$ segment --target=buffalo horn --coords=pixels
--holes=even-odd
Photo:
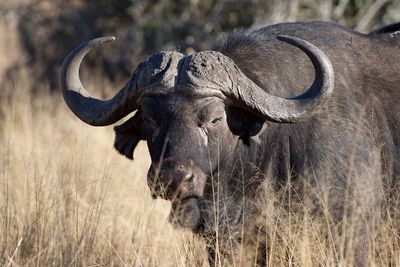
[[[79,73],[80,65],[84,56],[94,48],[106,42],[114,41],[115,37],[102,37],[87,42],[74,49],[66,58],[62,65],[60,79],[60,84],[62,89],[62,93],[66,103],[73,113],[83,121],[88,124],[95,126],[104,126],[112,124],[116,122],[138,108],[134,100],[136,96],[134,88],[131,88],[132,80],[131,80],[112,98],[108,100],[100,100],[93,97],[86,91],[80,80]]]
[[[332,66],[329,59],[322,51],[312,44],[302,39],[296,37],[279,35],[281,36],[276,37],[280,40],[293,45],[305,52],[310,59],[315,69],[315,79],[311,86],[303,94],[290,98],[285,98],[272,95],[266,92],[248,78],[241,71],[235,82],[231,83],[230,90],[230,95],[234,97],[256,113],[268,120],[276,122],[295,122],[306,118],[310,116],[320,109],[333,92],[334,84],[334,75]]]

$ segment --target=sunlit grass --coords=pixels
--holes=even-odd
[[[167,222],[170,204],[162,200],[153,200],[147,187],[145,178],[150,162],[145,143],[140,143],[135,152],[135,161],[130,161],[120,156],[112,147],[114,136],[112,127],[98,128],[87,126],[72,115],[58,94],[52,96],[44,94],[33,95],[25,89],[23,82],[16,82],[13,86],[3,89],[1,96],[0,146],[0,264],[7,266],[207,266],[207,257],[203,242],[189,233],[175,228]],[[320,216],[313,215],[307,198],[303,199],[293,195],[288,209],[287,192],[294,192],[288,183],[278,195],[266,184],[264,193],[256,205],[261,205],[264,214],[253,221],[259,228],[252,238],[244,238],[239,249],[229,253],[234,263],[218,257],[217,266],[253,266],[258,252],[254,249],[262,239],[266,239],[268,244],[266,254],[269,266],[354,266],[354,249],[356,245],[358,221],[350,216],[336,226],[328,208],[323,208]],[[384,209],[371,239],[368,261],[370,266],[396,266],[400,265],[397,227],[398,221]],[[248,234],[247,229],[243,229],[244,235]],[[350,207],[355,203],[348,201]]]
[[[183,231],[175,231],[167,221],[170,204],[165,201],[152,199],[144,178],[150,161],[144,144],[138,145],[134,162],[122,158],[113,148],[113,130],[109,128],[91,128],[74,118],[64,105],[58,95],[52,97],[44,95],[34,98],[17,84],[12,93],[2,99],[1,108],[4,115],[1,122],[0,179],[0,253],[2,266],[14,262],[14,266],[89,266],[93,265],[106,266],[186,266],[188,246],[182,240]]]

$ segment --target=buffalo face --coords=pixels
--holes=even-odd
[[[159,197],[172,201],[172,208],[169,220],[181,226],[195,230],[201,225],[200,203],[203,199],[205,186],[211,175],[219,173],[220,169],[226,169],[225,162],[229,162],[233,155],[237,144],[241,138],[245,142],[259,133],[263,124],[263,120],[239,108],[232,107],[220,98],[181,94],[178,90],[174,90],[173,94],[159,95],[148,95],[143,98],[136,114],[124,124],[115,128],[116,134],[115,146],[119,152],[130,158],[132,157],[135,143],[131,140],[146,140],[152,161],[147,177],[147,181],[153,197]]]

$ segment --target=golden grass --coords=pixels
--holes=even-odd
[[[43,94],[33,97],[25,88],[23,82],[16,82],[13,87],[3,88],[0,97],[0,265],[9,266],[208,266],[204,245],[198,238],[182,230],[177,230],[166,221],[171,204],[162,200],[153,200],[147,187],[145,177],[150,162],[145,143],[140,143],[135,152],[135,160],[132,162],[120,156],[112,147],[114,135],[111,127],[95,128],[86,125],[73,116],[58,94],[51,96]],[[257,222],[267,230],[259,230],[260,238],[266,237],[268,241],[268,266],[354,266],[354,243],[347,240],[356,240],[357,224],[352,216],[345,220],[341,228],[333,224],[328,208],[323,210],[321,219],[315,220],[306,202],[294,201],[290,209],[279,198],[271,192],[264,194],[270,204],[264,207],[265,213]],[[396,229],[398,221],[389,216],[382,218],[374,224],[379,228],[373,233],[368,260],[370,266],[400,266],[400,253]],[[235,262],[216,261],[218,265],[231,266],[243,266],[245,258],[254,253],[254,249],[248,248],[243,244],[243,251],[232,251]],[[246,265],[254,265],[251,259]]]
[[[190,235],[174,229],[167,221],[170,205],[165,201],[152,199],[147,187],[145,177],[149,162],[149,157],[144,143],[139,145],[133,162],[123,158],[113,149],[113,128],[91,128],[73,117],[58,95],[52,97],[44,95],[34,98],[17,83],[12,93],[6,95],[4,91],[0,106],[4,115],[1,120],[0,145],[0,265],[27,266],[187,266],[197,252],[193,252],[189,244],[197,242]],[[183,236],[189,239],[190,243],[182,241]],[[200,255],[194,260],[198,262],[204,255]]]

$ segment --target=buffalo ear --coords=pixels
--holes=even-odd
[[[135,147],[136,147],[140,140],[144,140],[143,127],[141,116],[139,110],[135,115],[122,124],[114,127],[115,133],[115,139],[114,146],[117,151],[121,154],[125,156],[130,159],[133,159],[133,155]]]
[[[264,132],[265,128],[265,120],[241,108],[235,108],[231,108],[227,114],[229,114],[227,118],[229,127],[232,133],[239,136],[246,145],[250,145],[250,140],[258,144],[261,142],[259,136]]]

